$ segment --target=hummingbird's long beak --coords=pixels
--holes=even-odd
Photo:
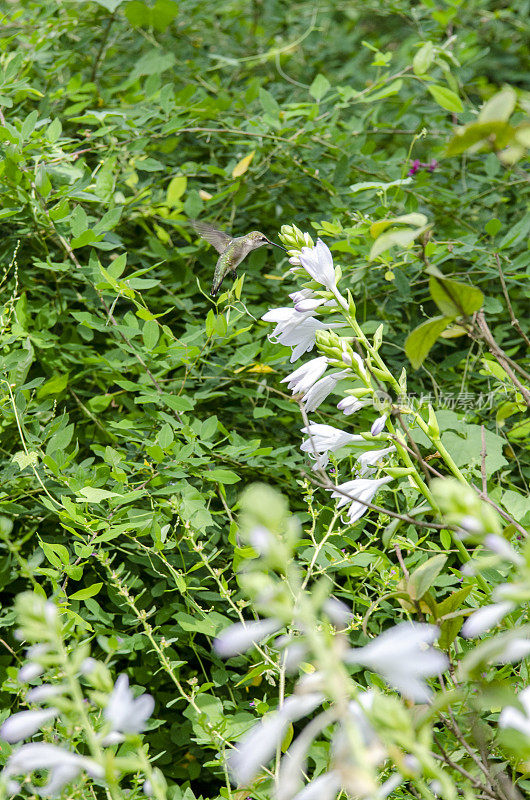
[[[272,241],[267,239],[267,240],[269,244],[278,248],[284,251],[285,252],[287,252],[286,248],[273,242]]]

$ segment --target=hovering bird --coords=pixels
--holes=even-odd
[[[220,253],[215,269],[211,291],[211,296],[216,296],[225,277],[230,273],[237,278],[237,267],[251,251],[267,245],[272,245],[287,252],[283,247],[271,241],[259,231],[252,231],[245,235],[234,238],[206,223],[193,220],[192,225],[196,232],[207,241]]]

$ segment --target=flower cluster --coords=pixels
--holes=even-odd
[[[281,233],[282,240],[287,247],[294,273],[308,282],[299,290],[290,295],[294,306],[270,310],[262,317],[266,321],[277,323],[270,340],[292,347],[291,363],[316,346],[322,354],[301,365],[283,379],[294,396],[298,396],[306,414],[313,413],[335,391],[339,382],[348,382],[345,395],[336,406],[348,418],[367,405],[376,395],[369,365],[357,351],[358,342],[350,338],[340,338],[332,330],[348,324],[352,301],[341,294],[338,287],[340,270],[336,269],[328,246],[319,238],[314,246],[310,237],[294,226],[283,226]],[[301,429],[305,437],[300,448],[314,460],[313,470],[323,470],[328,466],[330,453],[337,459],[343,454],[356,453],[355,473],[331,490],[333,498],[338,498],[337,508],[347,507],[346,513],[352,524],[364,515],[378,490],[393,480],[389,475],[377,476],[377,472],[396,449],[386,432],[388,415],[382,408],[382,413],[373,421],[368,432],[350,433],[326,424],[312,423]],[[329,315],[339,312],[347,319],[343,322],[329,320]]]
[[[22,625],[16,634],[20,640],[34,642],[26,650],[26,662],[18,673],[18,681],[24,685],[39,679],[48,679],[26,690],[26,702],[31,708],[11,714],[0,727],[0,738],[11,744],[18,744],[49,728],[52,723],[59,720],[66,729],[84,724],[90,756],[81,755],[63,745],[44,741],[25,742],[10,755],[0,777],[9,792],[16,793],[20,788],[15,776],[29,775],[37,770],[48,770],[48,778],[45,784],[31,787],[32,791],[45,797],[55,797],[83,772],[94,779],[103,780],[111,767],[111,752],[105,749],[143,731],[154,708],[154,699],[147,693],[135,698],[130,690],[128,677],[122,673],[113,685],[107,666],[88,656],[84,646],[69,654],[64,646],[60,615],[55,604],[29,592],[17,599],[18,610]],[[89,712],[92,706],[94,711],[103,710],[103,724],[92,721]],[[84,697],[81,681],[87,682],[92,687],[91,702]]]

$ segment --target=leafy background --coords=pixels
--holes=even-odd
[[[101,2],[1,2],[0,246],[2,269],[1,361],[2,649],[0,653],[3,708],[17,705],[16,666],[20,647],[13,638],[12,597],[29,586],[62,598],[78,636],[92,637],[94,649],[157,698],[156,720],[147,738],[177,798],[228,796],[219,752],[274,703],[277,675],[269,662],[243,657],[223,663],[211,652],[211,638],[244,610],[235,570],[246,554],[236,541],[237,497],[243,485],[264,479],[286,492],[308,531],[298,554],[315,574],[328,573],[338,594],[355,607],[354,640],[369,606],[398,580],[395,559],[381,520],[344,528],[315,551],[332,514],[314,495],[300,451],[300,410],[279,381],[289,370],[289,351],[268,341],[262,313],[285,303],[295,284],[278,252],[261,249],[246,259],[244,280],[216,303],[207,295],[216,254],[194,235],[188,221],[200,217],[236,234],[257,228],[273,239],[284,222],[324,236],[341,264],[367,334],[384,321],[384,356],[396,373],[408,367],[410,393],[495,395],[494,403],[440,411],[445,441],[458,464],[477,471],[481,449],[480,424],[487,426],[489,494],[523,524],[529,521],[527,440],[530,428],[502,372],[480,345],[464,337],[439,341],[420,371],[412,372],[403,351],[407,333],[435,313],[423,271],[426,257],[446,274],[482,288],[490,327],[512,359],[525,356],[508,317],[494,254],[499,253],[515,316],[527,330],[529,213],[524,162],[504,166],[493,152],[443,158],[456,125],[474,121],[478,108],[507,82],[528,102],[528,2],[365,2],[361,4],[231,0],[208,7],[195,1]],[[373,221],[417,210],[433,224],[432,240],[421,248],[368,260]],[[409,569],[450,544],[409,528],[400,533]],[[414,159],[440,162],[432,172],[422,168],[400,186],[375,186],[405,179]],[[434,591],[441,599],[458,578],[448,570],[435,579]],[[436,55],[425,71],[413,58],[430,41]],[[319,409],[319,420],[331,422],[337,415],[331,400]],[[379,620],[396,616],[398,605],[382,600]],[[324,764],[325,745],[317,746],[311,758]]]

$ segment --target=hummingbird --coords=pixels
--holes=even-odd
[[[237,267],[251,251],[267,245],[271,245],[288,252],[282,247],[269,240],[265,235],[258,231],[252,231],[242,236],[232,237],[208,224],[200,221],[192,221],[192,226],[199,235],[212,245],[220,254],[216,265],[210,294],[215,297],[218,293],[224,278],[230,273],[237,278]]]

